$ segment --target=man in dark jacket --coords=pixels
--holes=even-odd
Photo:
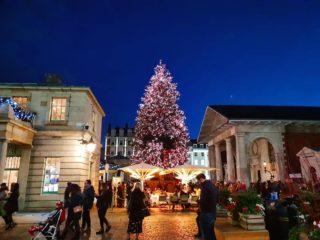
[[[84,186],[83,195],[84,199],[83,208],[82,223],[82,227],[81,225],[82,230],[88,230],[92,227],[91,226],[90,209],[92,208],[94,199],[95,193],[93,186],[91,184],[91,179],[90,181],[89,179],[85,181]]]
[[[199,217],[200,223],[201,235],[202,239],[207,240],[216,240],[216,238],[214,230],[214,226],[216,218],[216,207],[218,196],[218,189],[210,182],[212,181],[206,180],[206,179],[205,175],[201,173],[197,175],[197,179],[201,186],[201,191],[199,203],[200,211]]]

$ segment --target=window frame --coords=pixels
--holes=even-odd
[[[44,160],[43,177],[42,179],[41,192],[42,195],[54,195],[59,194],[60,175],[61,173],[61,157],[45,157]],[[47,170],[48,162],[48,160],[52,160],[50,159],[55,159],[55,161],[59,161],[58,167],[59,166],[58,174],[53,174],[49,173],[49,182],[50,180],[52,175],[57,175],[57,181],[55,184],[59,185],[57,191],[45,191],[44,188],[46,183],[45,182],[48,168]],[[52,184],[50,182],[48,187]],[[55,166],[57,165],[55,162]],[[53,183],[52,185],[54,185]]]
[[[58,97],[51,97],[50,110],[49,121],[52,122],[67,122],[68,114],[68,97],[62,97],[56,96]],[[65,106],[60,106],[62,109],[62,107],[66,108],[63,110],[65,110],[64,114],[64,116],[65,114],[64,119],[53,119],[53,107],[54,107],[53,105],[54,99],[61,99],[65,100]],[[61,113],[60,114],[61,116]]]

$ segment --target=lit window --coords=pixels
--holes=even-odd
[[[204,162],[203,158],[201,161],[201,165],[205,165]]]
[[[194,163],[196,165],[198,165],[198,160],[195,160]]]
[[[43,188],[42,192],[45,193],[58,193],[59,180],[60,168],[60,158],[46,158],[45,161],[45,167],[43,184]]]
[[[66,112],[67,102],[67,98],[52,98],[51,109],[51,113],[50,120],[55,121],[62,121],[66,120]]]
[[[28,105],[28,97],[25,97],[15,96],[12,98],[17,104],[18,102],[19,106],[23,108],[23,109],[27,109]]]
[[[194,155],[195,157],[198,156],[197,152],[195,152]]]
[[[14,157],[7,157],[6,160],[5,168],[4,169],[2,182],[5,183],[10,187],[12,183],[16,183],[18,179],[18,176],[20,164],[20,157],[16,156]]]

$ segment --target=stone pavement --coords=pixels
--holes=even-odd
[[[184,240],[195,239],[194,235],[197,231],[196,221],[195,223],[196,213],[192,211],[185,211],[177,210],[173,212],[170,210],[165,209],[151,208],[151,216],[144,219],[143,226],[143,232],[139,237],[140,240]],[[112,227],[109,233],[102,235],[96,235],[95,232],[99,230],[99,220],[95,209],[92,209],[91,216],[92,223],[91,232],[82,235],[80,240],[123,240],[127,239],[127,233],[126,233],[128,221],[128,217],[125,209],[112,209],[108,210],[107,217],[110,222]],[[7,231],[4,230],[4,224],[0,225],[0,240],[25,240],[30,239],[29,235],[27,231],[30,226],[34,224],[30,222],[38,222],[46,219],[46,215],[42,213],[35,214],[30,213],[14,215],[14,219],[18,224],[15,228]],[[134,239],[133,235],[130,239]]]

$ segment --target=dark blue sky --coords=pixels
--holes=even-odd
[[[65,84],[72,85],[90,86],[107,114],[104,120],[104,127],[109,123],[122,126],[127,122],[133,126],[140,99],[159,59],[163,59],[172,74],[181,94],[179,105],[185,112],[191,137],[197,137],[206,106],[215,104],[280,105],[309,105],[318,106],[320,101],[320,1],[284,0],[258,0],[189,1],[167,0],[127,1],[123,0],[105,1],[27,0],[23,1],[4,0],[0,2],[0,82],[41,82],[45,73],[58,73],[63,77]]]

